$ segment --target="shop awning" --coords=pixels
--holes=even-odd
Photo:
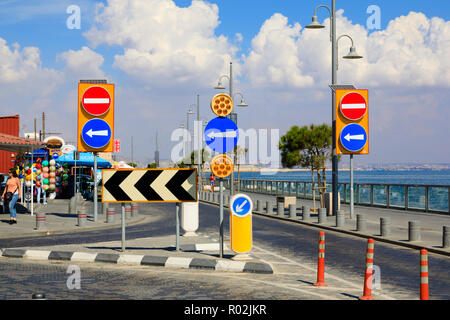
[[[79,166],[84,166],[93,167],[94,165],[94,156],[92,153],[88,152],[80,152],[80,159],[76,161],[76,165]],[[69,165],[70,166],[75,166],[74,153],[70,153],[65,155],[64,155],[55,160],[57,161],[56,162],[61,164],[65,163]],[[97,157],[97,166],[99,169],[104,168],[108,168],[112,167],[111,163],[106,160],[99,157]]]

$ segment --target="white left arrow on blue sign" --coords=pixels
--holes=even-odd
[[[96,118],[92,119],[85,123],[82,130],[82,138],[85,143],[90,147],[96,149],[104,147],[109,143],[112,137],[112,132],[110,127],[108,123],[101,119]]]

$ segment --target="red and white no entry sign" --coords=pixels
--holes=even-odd
[[[340,103],[340,110],[342,115],[349,120],[353,120],[352,121],[361,119],[367,111],[367,103],[364,97],[359,93],[355,92],[351,92],[343,96]]]
[[[100,116],[104,114],[109,110],[111,103],[111,99],[110,95],[106,89],[102,87],[96,86],[92,86],[87,89],[83,94],[81,102],[83,107],[86,112],[94,116]]]

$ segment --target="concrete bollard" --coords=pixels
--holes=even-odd
[[[277,213],[275,213],[279,216],[283,217],[284,215],[284,203],[282,202],[277,202]]]
[[[297,208],[296,204],[290,204],[289,207],[289,214],[291,219],[296,219],[297,215]]]
[[[136,203],[132,203],[131,206],[131,217],[136,217],[139,213],[139,205]]]
[[[126,204],[125,207],[125,219],[127,220],[131,219],[131,206],[130,204]]]
[[[383,237],[389,236],[391,233],[391,218],[389,217],[384,217],[380,218],[380,235]]]
[[[257,212],[261,212],[263,211],[262,206],[262,202],[261,200],[257,200]]]
[[[318,213],[318,222],[319,224],[323,224],[326,223],[327,217],[327,208],[319,208]]]
[[[303,221],[309,221],[310,219],[310,207],[308,206],[302,206],[302,217]]]
[[[78,226],[81,227],[85,226],[87,218],[87,209],[83,207],[79,209],[77,214],[78,216]]]
[[[102,203],[102,211],[103,215],[104,215],[106,216],[109,205],[109,203]]]
[[[46,225],[46,214],[44,213],[39,212],[37,213],[36,214],[36,229],[39,230],[44,229]]]
[[[273,214],[273,209],[272,204],[268,201],[266,201],[266,214],[271,215]]]
[[[421,239],[420,230],[420,221],[415,220],[413,221],[409,221],[408,224],[408,241],[418,241]]]
[[[450,227],[448,226],[443,226],[443,248],[447,248],[450,247]]]
[[[345,226],[345,214],[343,210],[338,210],[336,214],[336,227],[340,228]]]
[[[115,208],[108,208],[106,218],[107,219],[106,222],[109,223],[114,223],[115,217]]]
[[[362,232],[366,231],[367,227],[367,219],[364,215],[360,214],[357,214],[357,222],[356,220],[357,230],[358,232]]]

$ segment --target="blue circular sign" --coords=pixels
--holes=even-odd
[[[59,154],[55,152],[55,153],[52,154],[52,158],[56,160],[57,158],[58,160]]]
[[[343,128],[340,134],[340,141],[343,147],[347,150],[351,152],[355,152],[359,151],[364,148],[367,142],[367,134],[365,130],[361,125],[354,123],[349,124]]]
[[[82,138],[85,143],[91,148],[98,149],[106,146],[110,142],[112,135],[111,128],[107,122],[103,120],[98,118],[94,118],[85,123],[82,130]]]
[[[239,194],[234,196],[231,200],[231,205],[232,213],[237,216],[240,217],[244,217],[252,213],[252,203],[251,199],[247,196],[243,194]]]
[[[239,136],[239,131],[235,123],[231,119],[223,117],[217,117],[209,122],[205,129],[205,140],[207,145],[214,151],[220,153],[225,153],[233,149],[237,144]]]

